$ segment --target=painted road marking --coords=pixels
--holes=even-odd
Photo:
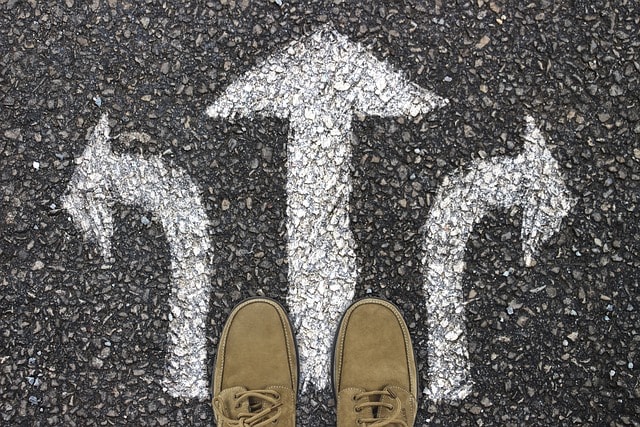
[[[567,215],[574,203],[562,178],[558,164],[546,146],[545,140],[531,117],[526,117],[526,127],[523,153],[514,157],[498,157],[476,162],[470,166],[470,172],[450,176],[444,179],[426,221],[424,248],[424,288],[427,299],[429,338],[428,348],[429,384],[426,393],[432,400],[460,400],[467,396],[471,389],[472,382],[469,372],[469,358],[467,346],[462,281],[464,273],[464,257],[466,244],[474,225],[493,209],[507,209],[513,206],[519,206],[524,210],[521,233],[525,265],[534,266],[534,256],[541,245],[559,230],[563,217]]]
[[[211,246],[207,229],[209,222],[202,204],[199,190],[186,173],[178,168],[167,169],[159,157],[143,158],[139,156],[124,155],[118,156],[112,153],[109,141],[110,133],[107,116],[103,115],[94,130],[88,145],[79,159],[68,187],[68,194],[63,197],[63,205],[70,213],[77,227],[83,231],[87,239],[97,243],[105,259],[110,261],[113,230],[112,205],[116,202],[139,206],[149,210],[159,217],[170,247],[172,276],[170,304],[169,346],[167,350],[167,370],[163,379],[163,384],[167,392],[175,397],[204,398],[208,395],[208,381],[206,377],[206,339],[205,334],[210,292],[210,272],[208,264]]]
[[[364,49],[333,30],[325,28],[306,38],[294,42],[239,78],[206,110],[211,117],[258,116],[273,116],[289,120],[290,126],[287,150],[287,242],[289,292],[288,301],[298,333],[299,350],[304,388],[310,383],[321,389],[327,386],[329,377],[330,351],[339,319],[353,298],[357,276],[354,242],[349,221],[349,199],[352,186],[350,173],[352,133],[351,122],[354,111],[373,116],[416,116],[446,104],[445,100],[410,82],[388,64],[378,60]]]

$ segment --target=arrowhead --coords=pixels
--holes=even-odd
[[[558,163],[547,147],[543,136],[532,117],[526,115],[525,146],[525,157],[533,169],[526,196],[526,205],[524,209],[522,229],[521,233],[525,263],[525,265],[531,267],[535,265],[534,257],[541,245],[560,229],[561,222],[571,209],[575,203],[564,181]]]
[[[108,185],[104,172],[104,164],[111,154],[109,140],[110,129],[108,123],[108,117],[105,113],[101,118],[99,122],[94,129],[88,145],[80,158],[76,160],[77,166],[67,188],[68,192],[62,199],[62,206],[69,211],[75,224],[85,235],[85,239],[99,243],[102,256],[108,260],[111,255],[111,237],[113,233],[113,220],[109,207],[110,197]]]
[[[260,65],[249,71],[229,87],[206,111],[210,117],[232,117],[237,115],[250,117],[256,114],[287,118],[292,114],[299,113],[310,106],[338,109],[347,111],[354,109],[368,115],[387,116],[416,115],[429,112],[438,107],[446,105],[447,101],[407,80],[400,72],[393,70],[390,65],[377,59],[360,45],[352,42],[345,36],[325,27],[310,36],[291,43],[282,51],[271,56]]]

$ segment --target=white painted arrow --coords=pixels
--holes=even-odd
[[[526,126],[524,152],[516,157],[501,157],[475,162],[467,173],[455,175],[445,178],[438,192],[426,223],[424,249],[424,287],[427,299],[429,335],[428,356],[430,382],[427,395],[434,400],[455,400],[464,398],[470,391],[472,382],[469,372],[469,361],[465,328],[465,318],[462,286],[465,248],[474,224],[480,221],[491,209],[507,209],[513,206],[519,206],[524,210],[521,233],[525,264],[532,267],[535,263],[533,257],[539,247],[557,231],[574,202],[561,176],[558,164],[546,146],[544,139],[532,118],[526,116]]]
[[[111,259],[111,240],[113,233],[112,205],[116,202],[144,207],[159,217],[169,244],[171,256],[172,289],[169,303],[170,307],[169,346],[167,350],[167,371],[162,381],[166,389],[173,397],[203,398],[208,395],[208,382],[206,378],[206,345],[205,334],[210,292],[210,274],[207,267],[210,248],[207,217],[202,205],[198,189],[185,172],[177,168],[167,169],[158,156],[146,159],[139,156],[115,155],[110,151],[108,118],[104,115],[94,130],[88,145],[79,159],[68,187],[68,194],[63,197],[63,205],[70,213],[75,223],[85,234],[88,239],[97,242],[105,259]]]
[[[339,318],[353,298],[357,272],[354,249],[355,245],[349,223],[349,198],[351,191],[351,120],[354,111],[374,116],[415,116],[445,104],[445,100],[417,86],[356,44],[334,31],[325,28],[302,40],[292,42],[281,52],[274,55],[230,85],[207,111],[211,117],[256,116],[272,116],[289,120],[290,130],[287,151],[287,214],[289,305],[295,320],[300,347],[301,370],[305,388],[309,382],[322,389],[326,386],[329,375],[330,349]]]

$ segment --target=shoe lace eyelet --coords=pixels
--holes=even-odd
[[[355,407],[355,411],[359,413],[359,411],[360,413],[362,408],[360,407]]]

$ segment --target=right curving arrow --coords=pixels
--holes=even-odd
[[[445,178],[439,190],[426,222],[423,265],[424,269],[424,288],[427,300],[429,339],[428,349],[429,377],[428,397],[434,400],[456,400],[465,398],[471,390],[472,382],[469,371],[469,359],[465,329],[465,316],[462,286],[465,249],[470,234],[475,224],[492,209],[506,209],[517,205],[524,210],[521,231],[525,265],[535,266],[534,255],[541,245],[556,232],[574,203],[560,173],[558,164],[546,146],[544,138],[531,117],[527,116],[524,149],[523,153],[515,157],[498,157],[475,162],[467,173],[453,175]]]

